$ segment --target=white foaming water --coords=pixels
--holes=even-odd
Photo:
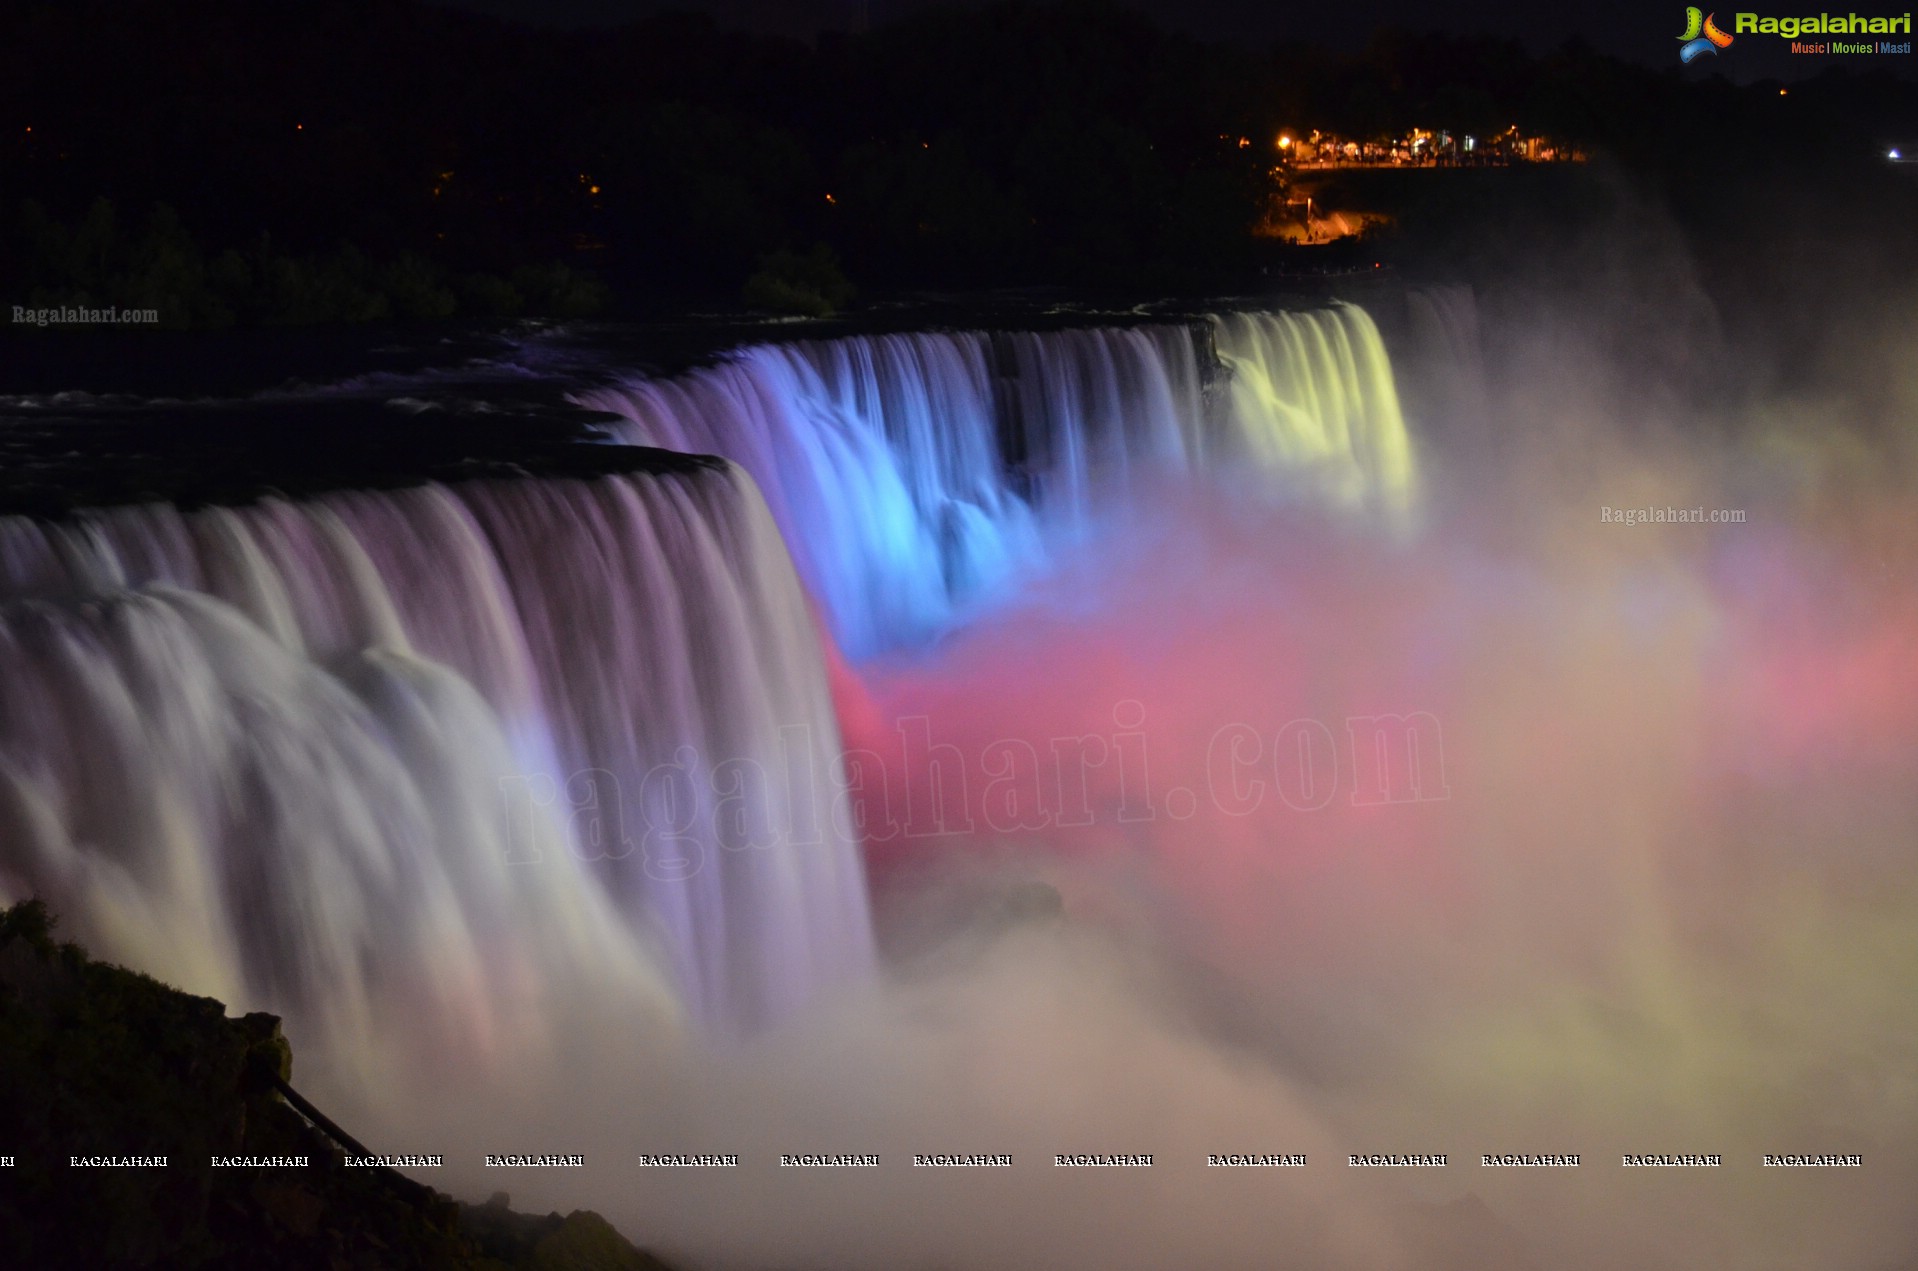
[[[828,985],[860,978],[873,961],[865,877],[828,763],[841,752],[813,619],[779,528],[823,612],[857,654],[907,646],[940,632],[1070,540],[1091,548],[1170,477],[1393,519],[1410,505],[1412,457],[1378,331],[1359,309],[1052,334],[887,336],[747,350],[694,375],[581,396],[632,420],[623,439],[732,457],[724,473],[463,484],[192,512],[145,506],[92,513],[62,526],[0,519],[0,652],[21,671],[0,688],[0,833],[0,897],[43,894],[100,953],[229,1002],[288,1014],[314,1094],[396,1150],[566,1134],[610,1156],[646,1137],[696,1150],[754,1120],[805,1143],[868,1123],[853,1113],[873,1093],[891,1148],[934,1102],[890,1069],[923,1027],[950,1033],[951,1004],[858,994],[818,1013],[796,1010]],[[679,1044],[686,1015],[727,1037],[796,1015],[755,1049]],[[1018,1142],[1028,1156],[1059,1131],[1042,1075],[1025,1092],[1039,1112]],[[834,1023],[878,1011],[878,1062],[864,1066],[843,1052],[873,1033]],[[1008,1039],[994,1066],[1021,1062],[1019,1011],[981,1027]],[[1183,1042],[1165,1050],[1166,1074],[1201,1061]],[[463,1165],[445,1177],[470,1193],[488,1181]],[[961,1100],[944,1128],[956,1135],[979,1110]],[[1151,1022],[1115,1011],[1114,1042]],[[1068,1051],[1108,1025],[1069,1024]],[[646,1076],[644,1107],[625,1107],[636,1072]],[[1082,972],[1066,967],[1056,988],[1074,994]]]
[[[1317,313],[1235,314],[1214,319],[1219,355],[1232,372],[1229,409],[1231,457],[1263,471],[1303,479],[1338,503],[1395,519],[1408,510],[1414,475],[1411,448],[1401,413],[1391,364],[1372,318],[1354,305],[1342,305]]]
[[[309,1013],[352,1035],[395,1006],[482,1051],[545,986],[626,977],[666,1014],[682,1009],[721,1032],[751,1030],[867,967],[871,954],[863,875],[852,833],[831,819],[837,736],[811,616],[774,523],[753,484],[735,468],[723,474],[462,484],[185,512],[157,505],[99,510],[62,525],[0,519],[0,634],[15,670],[0,689],[0,789],[12,847],[0,867],[7,895],[44,894],[105,954],[241,1003]],[[1377,331],[1356,307],[1051,334],[916,334],[749,348],[709,371],[596,396],[632,420],[628,439],[727,455],[761,478],[818,600],[859,653],[911,643],[952,621],[963,602],[1043,560],[1046,533],[1084,532],[1141,478],[1253,466],[1285,487],[1396,506],[1410,487],[1404,432]]]
[[[889,889],[880,910],[902,953],[883,976],[732,1048],[672,1029],[681,1002],[741,1029],[868,958],[859,870],[842,836],[763,855],[736,849],[815,816],[826,794],[785,724],[829,758],[817,642],[767,515],[737,478],[661,478],[434,488],[186,515],[142,507],[54,528],[0,520],[0,665],[0,823],[8,893],[34,883],[107,950],[191,987],[282,1009],[308,994],[345,1025],[321,1047],[425,1027],[392,1076],[314,1091],[384,1150],[447,1150],[431,1181],[473,1198],[499,1185],[481,1150],[585,1150],[591,1169],[515,1175],[520,1208],[592,1206],[689,1266],[1060,1267],[1518,1268],[1900,1266],[1910,1262],[1914,1131],[1909,777],[1918,736],[1909,462],[1878,483],[1792,459],[1741,477],[1755,447],[1700,440],[1694,414],[1644,422],[1608,408],[1641,368],[1487,309],[1490,385],[1463,292],[1407,304],[1412,365],[1463,363],[1456,382],[1406,384],[1418,420],[1445,419],[1445,462],[1419,465],[1420,515],[1441,531],[1395,539],[1325,525],[1324,504],[1390,525],[1410,504],[1414,462],[1376,330],[1355,310],[1044,336],[906,336],[743,351],[713,370],[613,394],[635,438],[733,454],[759,474],[824,609],[876,649],[938,630],[992,583],[1053,556],[1046,578],[921,657],[872,662],[837,684],[848,742],[870,757],[859,786]],[[1750,503],[1750,524],[1614,526],[1600,507]],[[1454,1167],[1398,1182],[1341,1165],[1344,1152],[1451,1150]],[[881,1151],[888,1167],[851,1178],[758,1167],[783,1151]],[[1311,1151],[1312,1167],[1283,1182],[1200,1165],[1220,1149]],[[1773,1150],[1861,1151],[1868,1168],[1820,1179],[1755,1165]],[[1611,1164],[1639,1150],[1723,1152],[1727,1168],[1673,1179]],[[1153,1170],[1094,1177],[1049,1167],[1055,1151],[1159,1151]],[[896,1166],[919,1151],[1012,1152],[1020,1168],[956,1176]],[[741,1171],[631,1171],[634,1151],[742,1152]],[[1568,1176],[1478,1168],[1481,1151],[1585,1151]],[[1812,457],[1897,454],[1834,444],[1834,416],[1777,421]],[[536,780],[588,765],[581,816]],[[1390,721],[1421,724],[1399,759],[1358,739]],[[1031,898],[1034,878],[1057,886],[1064,917],[973,897]],[[518,774],[524,826],[490,810],[500,771]],[[967,825],[937,840],[912,818],[954,807]],[[1059,740],[1073,742],[1082,816],[1068,804]],[[1473,391],[1495,411],[1471,450]],[[1328,751],[1280,744],[1315,723]]]
[[[837,753],[835,725],[811,614],[761,500],[736,469],[689,474],[433,486],[183,514],[165,506],[113,509],[60,525],[0,518],[0,778],[0,894],[44,896],[99,953],[236,1004],[267,1007],[355,1040],[404,1018],[425,1052],[483,1055],[547,1020],[558,1002],[588,998],[669,1026],[683,1010],[720,1034],[751,1029],[795,1008],[824,986],[863,975],[872,955],[858,848],[825,817],[827,771],[806,758]]]
[[[1016,334],[921,333],[751,347],[684,377],[581,392],[580,403],[625,417],[624,441],[725,456],[747,468],[764,490],[808,585],[829,616],[839,643],[854,657],[916,643],[951,626],[972,599],[1043,563],[1050,538],[1083,532],[1097,513],[1117,510],[1140,481],[1167,474],[1250,472],[1267,489],[1398,517],[1410,506],[1413,462],[1388,359],[1373,320],[1353,305],[1308,312],[1228,315],[1200,324]]]

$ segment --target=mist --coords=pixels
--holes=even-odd
[[[1050,571],[927,649],[835,665],[833,689],[847,753],[838,811],[866,841],[882,970],[743,1044],[713,1046],[585,983],[550,1002],[545,1027],[478,1063],[328,1091],[401,1151],[414,1139],[452,1150],[743,1153],[740,1169],[530,1172],[512,1190],[518,1208],[594,1206],[663,1254],[709,1267],[1670,1267],[1889,1268],[1918,1256],[1918,1031],[1918,880],[1909,851],[1918,812],[1918,534],[1909,515],[1918,385],[1907,358],[1914,297],[1819,295],[1829,335],[1789,370],[1747,365],[1678,235],[1649,203],[1628,208],[1553,266],[1415,295],[1384,316],[1416,449],[1411,525],[1290,493],[1137,481],[1101,524],[1057,549]],[[785,1152],[880,1153],[887,1169],[812,1171],[773,1167]],[[1011,1153],[1014,1169],[898,1169],[913,1152]],[[1152,1153],[1151,1170],[1058,1170],[1054,1153]],[[1208,1169],[1208,1153],[1305,1153],[1307,1169]],[[1857,1153],[1863,1169],[1762,1169],[1764,1153]],[[1348,1153],[1447,1153],[1445,1169],[1351,1169]],[[1496,1153],[1579,1153],[1578,1170],[1481,1168]],[[1721,1154],[1718,1169],[1620,1169],[1634,1153]],[[482,1194],[499,1176],[455,1168],[446,1182]],[[1635,523],[1668,508],[1739,519]]]

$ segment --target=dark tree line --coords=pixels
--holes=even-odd
[[[739,295],[741,285],[845,293],[839,269],[867,292],[1028,284],[1195,286],[1247,267],[1253,226],[1284,181],[1272,142],[1280,130],[1322,127],[1358,136],[1419,126],[1488,133],[1513,122],[1609,153],[1709,205],[1724,181],[1795,162],[1857,163],[1918,116],[1910,82],[1840,75],[1794,87],[1785,111],[1774,86],[1741,88],[1623,65],[1574,46],[1540,59],[1500,40],[1385,34],[1357,58],[1292,46],[1259,50],[1168,35],[1128,10],[1101,3],[1025,4],[925,14],[861,37],[825,36],[815,45],[724,31],[703,18],[667,15],[609,31],[542,31],[408,0],[282,5],[239,0],[60,0],[15,6],[0,51],[1,282],[15,295],[71,279],[73,240],[108,199],[120,226],[98,261],[138,259],[141,234],[171,236],[186,275],[225,279],[214,302],[243,319],[276,311],[278,291],[332,287],[375,315],[535,309],[586,294],[552,262],[605,279],[628,303]]]

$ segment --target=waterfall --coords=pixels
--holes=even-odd
[[[1215,318],[1219,356],[1231,372],[1228,444],[1240,459],[1261,471],[1306,482],[1335,502],[1395,517],[1407,511],[1413,480],[1412,456],[1391,365],[1374,322],[1357,306],[1343,305],[1310,313],[1236,314]]]
[[[1023,333],[893,334],[748,347],[684,376],[580,391],[578,402],[623,418],[618,436],[628,443],[727,456],[756,478],[840,644],[855,657],[915,643],[953,624],[970,601],[1044,561],[1049,540],[1122,503],[1143,477],[1252,471],[1269,487],[1397,517],[1410,505],[1412,459],[1389,362],[1372,319],[1353,305],[1306,312],[1226,315],[1197,323]]]
[[[480,1049],[532,1024],[567,986],[726,1032],[755,1027],[870,965],[870,935],[858,848],[828,817],[837,738],[816,631],[782,543],[753,484],[731,466],[684,465],[688,471],[569,480],[479,481],[186,512],[160,505],[108,509],[59,524],[0,517],[0,860],[0,899],[41,894],[102,954],[202,991],[354,1030],[398,1017]]]
[[[644,475],[476,480],[183,511],[162,504],[103,508],[58,523],[0,517],[0,899],[42,894],[103,954],[242,1004],[327,1013],[327,1026],[350,1031],[398,1011],[473,1048],[494,1044],[570,985],[604,985],[719,1034],[749,1031],[870,967],[872,948],[860,846],[836,803],[840,748],[815,612],[855,657],[926,640],[986,598],[1166,479],[1230,481],[1391,516],[1409,502],[1412,459],[1379,332],[1357,307],[1042,333],[927,332],[747,347],[686,376],[577,391],[578,401],[616,413],[624,440],[724,459],[658,457]]]
[[[928,633],[948,621],[955,596],[1002,573],[1033,548],[1033,529],[1027,507],[1007,492],[998,466],[989,343],[981,336],[899,335],[740,350],[718,366],[675,379],[581,393],[581,403],[627,417],[622,441],[725,457],[743,466],[760,485],[813,595],[834,619],[840,643],[855,655]]]

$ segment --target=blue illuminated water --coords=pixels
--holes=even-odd
[[[1413,462],[1388,358],[1374,321],[1354,305],[1300,312],[1227,314],[1201,322],[1028,333],[928,332],[740,348],[712,367],[670,380],[641,379],[577,394],[580,403],[621,417],[621,441],[727,456],[760,483],[804,578],[844,650],[855,657],[924,642],[1020,574],[1042,568],[1052,545],[1123,505],[1141,483],[1200,474],[1400,516],[1410,504]]]

